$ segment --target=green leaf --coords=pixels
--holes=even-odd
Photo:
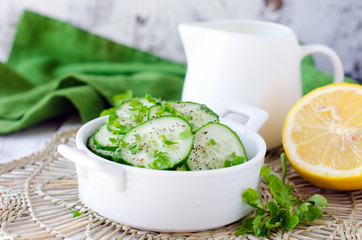
[[[268,238],[270,233],[270,230],[277,227],[281,225],[281,223],[273,218],[269,218],[265,220],[261,226],[258,232],[258,234],[255,234],[259,237],[263,237]]]
[[[257,236],[258,234],[259,236],[260,231],[260,227],[263,217],[263,215],[257,215],[254,219],[252,223],[253,225],[253,229]]]
[[[308,198],[308,202],[312,202],[316,205],[317,205],[321,207],[328,207],[328,202],[326,198],[319,194],[314,194],[309,200]]]
[[[120,132],[128,132],[132,127],[133,126],[124,125],[119,122],[121,121],[116,120],[118,121],[114,121],[113,124],[117,129],[119,129]]]
[[[158,107],[158,109],[155,114],[158,116],[162,116],[165,112],[163,108],[162,107]]]
[[[294,206],[297,202],[296,198],[292,195],[292,186],[290,185],[284,185],[280,179],[275,175],[270,175],[270,170],[267,166],[263,166],[261,170],[261,174],[264,178],[269,187],[272,194],[277,203],[284,207],[288,205],[292,205]]]
[[[179,115],[179,113],[177,109],[172,108],[170,104],[168,102],[164,102],[162,106],[163,110],[166,112],[168,112],[172,114],[173,115]]]
[[[108,113],[109,113],[108,122],[108,123],[112,125],[118,118],[117,113],[116,115],[116,110],[114,107],[112,111],[111,109]],[[101,112],[101,116],[103,116],[102,114]],[[105,115],[107,115],[106,112]]]
[[[226,159],[224,162],[224,166],[225,168],[233,166],[230,164],[232,164],[230,160]]]
[[[116,106],[120,106],[123,102],[125,100],[131,99],[133,96],[133,91],[131,90],[127,90],[126,92],[116,95],[113,98],[113,105]]]
[[[306,217],[308,221],[309,222],[313,222],[314,220],[323,218],[322,210],[316,207],[309,207],[308,211],[306,212],[305,213]]]
[[[187,139],[188,137],[191,133],[188,129],[186,129],[180,133],[177,137],[178,139],[183,140]]]
[[[129,146],[129,150],[130,150],[132,154],[136,154],[140,149],[140,143],[141,142],[137,141],[133,143]]]
[[[290,230],[294,228],[299,222],[299,220],[298,216],[294,215],[288,214],[282,219],[281,226],[285,229]]]
[[[253,222],[255,218],[256,217],[249,217],[245,219],[242,224],[236,232],[235,235],[237,236],[244,235],[246,233],[252,233],[254,232],[253,227]]]
[[[108,115],[112,116],[110,115],[115,114],[116,108],[111,108],[103,110],[100,114],[100,117]]]
[[[269,212],[264,209],[258,208],[256,210],[255,208],[255,213],[258,215],[263,215]]]
[[[149,103],[154,104],[158,104],[159,102],[160,101],[154,98],[149,94],[147,94],[146,93],[145,98]]]
[[[304,222],[306,221],[306,217],[305,213],[308,211],[309,207],[311,204],[312,203],[304,202],[303,204],[302,202],[296,210],[294,214],[298,216],[300,222]]]
[[[162,136],[162,142],[168,147],[172,146],[170,145],[178,144],[178,142],[175,142],[168,139],[166,137],[163,133]]]
[[[255,189],[249,188],[244,192],[243,192],[242,196],[245,202],[249,205],[255,208],[264,209],[265,209],[263,205],[260,200],[258,192]]]
[[[245,162],[246,160],[247,159],[243,156],[237,156],[233,151],[230,155],[230,157],[224,161],[224,165],[225,169],[227,167],[235,166]]]
[[[74,209],[71,209],[72,213],[72,218],[74,218],[82,215],[84,214]]]
[[[238,165],[242,163],[244,163],[246,158],[242,156],[236,156],[234,159],[233,163],[234,165]]]
[[[136,139],[137,141],[141,141],[141,137],[140,134],[137,133],[133,135]]]
[[[266,205],[266,206],[270,211],[270,215],[273,217],[277,217],[279,213],[279,206],[273,201],[269,201]]]
[[[113,153],[112,151],[111,155],[112,158],[115,162],[122,163],[124,162],[122,158],[121,151],[121,147],[117,148]],[[123,144],[123,141],[122,142]]]
[[[158,150],[154,150],[153,158],[155,158],[155,160],[151,163],[148,166],[153,169],[163,169],[172,167],[173,164],[169,157],[167,156],[168,154],[167,152],[163,152]]]
[[[311,222],[315,220],[323,217],[322,210],[314,206],[327,206],[327,200],[322,196],[317,194],[313,196],[306,202],[305,199],[299,200],[293,196],[292,185],[284,185],[282,181],[275,175],[270,174],[270,169],[265,165],[261,170],[261,174],[268,186],[274,198],[274,200],[268,202],[265,209],[261,202],[258,194],[256,190],[250,188],[245,191],[242,195],[246,203],[251,206],[257,208],[254,212],[257,217],[246,219],[243,223],[239,230],[237,232],[239,235],[252,232],[259,237],[264,237],[268,238],[271,229],[281,227],[288,230],[292,229],[299,223],[307,220]],[[298,206],[297,207],[293,214],[294,206]],[[230,165],[233,163],[229,160],[228,160]]]
[[[131,107],[130,110],[137,110],[138,108],[143,106],[143,103],[137,98],[133,98],[129,101],[128,105]]]
[[[210,139],[210,141],[209,141],[212,146],[215,146],[216,144],[216,143],[214,139]]]
[[[281,225],[281,221],[280,223],[277,219],[276,221],[276,218],[270,218],[268,219],[264,222],[267,228],[270,229],[275,228]]]

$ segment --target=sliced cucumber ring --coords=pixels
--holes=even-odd
[[[108,127],[113,133],[118,134],[124,134],[129,131],[132,127],[137,125],[147,120],[148,116],[149,108],[155,104],[155,102],[148,99],[142,98],[135,98],[123,101],[123,103],[112,113],[110,115],[106,122]]]
[[[183,165],[190,153],[193,145],[193,135],[190,124],[182,118],[177,116],[164,116],[149,120],[135,127],[125,134],[122,140],[122,146],[120,149],[120,158],[127,162],[129,164],[135,166],[153,169],[175,169]]]
[[[193,148],[187,161],[187,167],[191,170],[206,170],[222,168],[237,165],[247,161],[245,150],[237,134],[225,125],[218,123],[209,123],[196,131]]]
[[[112,151],[116,150],[119,146],[119,141],[123,136],[124,135],[113,134],[112,131],[109,130],[106,124],[103,124],[94,135],[94,143],[97,147],[99,149],[105,150]]]
[[[88,139],[88,146],[91,151],[95,154],[102,157],[107,159],[109,160],[113,160],[112,156],[113,152],[113,151],[106,150],[100,149],[94,141],[94,135]],[[121,162],[121,159],[119,159],[118,162]]]
[[[148,115],[148,119],[156,118],[160,116],[167,115],[178,115],[182,117],[190,123],[194,132],[202,126],[210,122],[214,122],[219,123],[219,118],[217,114],[207,107],[205,105],[192,102],[168,101],[162,103],[162,106],[158,105],[155,105],[150,108]]]

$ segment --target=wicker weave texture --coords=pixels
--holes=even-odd
[[[240,225],[242,220],[229,225],[207,231],[192,233],[164,233],[145,231],[128,227],[109,220],[88,209],[78,198],[77,179],[74,164],[58,155],[55,148],[62,143],[74,144],[74,137],[76,129],[57,132],[51,140],[43,150],[28,157],[9,163],[0,165],[0,239],[98,239],[117,240],[134,238],[141,239],[248,239],[258,239],[251,235],[237,236],[233,235]],[[362,239],[362,190],[345,192],[320,189],[313,186],[304,180],[289,166],[286,181],[293,186],[294,192],[299,198],[308,197],[318,192],[328,199],[329,206],[323,209],[325,217],[310,224],[301,224],[291,231],[271,232],[270,239]],[[267,153],[266,162],[274,174],[281,175],[281,168],[279,158],[282,148]],[[260,195],[264,203],[272,199],[271,193],[262,181]],[[83,214],[73,219],[71,213],[75,210]]]

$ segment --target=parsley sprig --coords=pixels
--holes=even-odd
[[[163,169],[172,167],[172,163],[173,164],[169,157],[167,152],[163,152],[158,150],[154,150],[154,154],[153,155],[154,161],[148,165],[151,169]]]
[[[244,156],[239,156],[237,155],[233,152],[232,152],[229,158],[224,161],[224,165],[225,169],[227,167],[235,166],[243,163],[247,160],[246,159]]]
[[[275,200],[268,201],[264,207],[261,201],[258,192],[254,189],[249,188],[241,195],[247,204],[255,208],[254,214],[257,216],[253,217],[249,217],[245,219],[236,234],[238,236],[247,233],[253,233],[259,237],[269,238],[270,230],[279,227],[288,230],[293,229],[296,225],[307,221],[311,222],[317,219],[323,218],[322,210],[316,206],[327,207],[329,202],[321,195],[315,194],[307,200],[294,197],[291,185],[285,185],[276,175],[270,174],[270,170],[267,166],[263,166],[261,170],[261,174],[269,188]],[[282,161],[285,160],[285,156],[281,155]],[[285,166],[284,162],[283,172],[285,172]]]
[[[162,142],[167,146],[165,147],[169,147],[175,144],[178,144],[178,142],[173,141],[166,138],[166,137],[163,133],[162,135]]]
[[[82,215],[84,214],[80,212],[75,209],[71,209],[72,213],[72,214],[71,218],[75,218]]]
[[[172,107],[168,102],[163,102],[160,106],[156,113],[157,116],[161,116],[166,113],[168,113],[172,115],[180,115],[180,114],[177,109],[173,108]]]

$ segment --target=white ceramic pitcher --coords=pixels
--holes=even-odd
[[[218,104],[226,100],[242,102],[266,110],[269,114],[269,119],[260,131],[267,144],[268,150],[281,145],[282,128],[286,115],[291,108],[302,95],[301,72],[301,61],[307,54],[318,53],[326,55],[331,61],[334,67],[334,82],[342,82],[344,77],[342,64],[336,53],[326,46],[317,44],[300,46],[294,32],[286,26],[269,22],[250,20],[225,20],[221,21],[181,24],[179,28],[187,59],[187,72],[182,94],[182,100],[200,102],[217,111]]]

